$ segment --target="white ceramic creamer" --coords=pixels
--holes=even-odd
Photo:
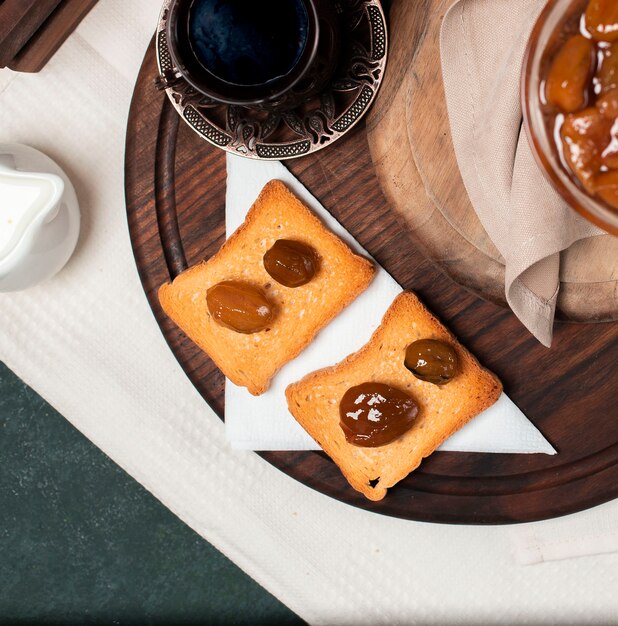
[[[0,144],[0,292],[17,291],[33,286],[55,275],[67,263],[75,248],[79,234],[80,214],[75,192],[66,175],[57,164],[44,154],[32,148],[16,144]]]

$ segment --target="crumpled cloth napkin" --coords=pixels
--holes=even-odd
[[[232,446],[239,449],[262,450],[290,450],[319,449],[318,445],[300,426],[289,413],[285,397],[285,387],[310,372],[336,363],[359,349],[367,342],[393,300],[402,290],[396,281],[376,262],[376,275],[368,288],[325,327],[305,350],[276,374],[268,391],[257,397],[226,380],[225,395],[226,434]],[[556,454],[555,450],[515,404],[503,393],[497,402],[454,434],[441,446],[440,450],[509,453],[533,453]],[[227,155],[226,230],[228,237],[242,224],[249,209],[266,183],[273,179],[281,180],[316,213],[329,229],[346,241],[358,254],[369,256],[351,236],[289,170],[279,162],[260,162],[233,155]]]
[[[502,0],[458,0],[444,16],[441,33],[441,50],[442,70],[449,118],[456,156],[465,186],[479,219],[504,259],[506,298],[513,311],[533,335],[546,347],[551,345],[553,322],[559,287],[560,252],[580,239],[605,234],[568,207],[547,181],[534,160],[522,122],[520,99],[520,75],[528,36],[546,0],[520,0],[515,3]]]

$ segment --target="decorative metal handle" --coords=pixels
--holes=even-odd
[[[175,68],[171,68],[165,70],[159,75],[154,79],[154,84],[157,89],[162,91],[170,87],[177,85],[182,80],[182,76],[179,71]]]

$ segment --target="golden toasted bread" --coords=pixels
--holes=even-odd
[[[374,267],[371,262],[353,253],[344,242],[328,230],[314,214],[279,181],[273,180],[266,185],[249,211],[244,222],[212,258],[185,271],[172,282],[161,286],[158,293],[160,303],[165,312],[198,346],[204,350],[228,378],[237,385],[247,387],[252,394],[259,395],[267,389],[274,374],[286,363],[298,355],[313,339],[318,332],[368,286],[374,274]],[[241,334],[218,324],[210,315],[206,301],[206,292],[212,285],[227,280],[241,280],[261,288],[275,307],[275,318],[265,330],[251,334]],[[278,283],[265,271],[262,255],[279,239],[292,239],[309,245],[317,252],[319,259],[318,271],[311,281],[299,287],[289,288]]]
[[[406,292],[397,297],[387,311],[380,325],[367,344],[338,364],[312,373],[286,388],[288,407],[293,416],[335,462],[353,487],[372,500],[383,499],[388,489],[410,473],[447,438],[475,416],[496,402],[501,393],[502,385],[496,376],[484,368],[423,305],[414,294]],[[381,447],[359,447],[348,443],[340,426],[339,401],[349,388],[366,382],[380,382],[405,391],[415,399],[419,406],[419,413],[411,429],[399,438]],[[417,379],[404,365],[406,347],[414,341],[425,338],[440,339],[455,347],[459,363],[459,374],[446,384],[440,386]]]

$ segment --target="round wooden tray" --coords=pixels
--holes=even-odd
[[[285,163],[288,167],[404,288],[415,290],[473,352],[503,380],[507,392],[559,451],[558,456],[454,453],[436,452],[415,472],[392,489],[382,502],[371,502],[350,488],[338,469],[322,452],[273,452],[260,455],[294,479],[339,500],[375,512],[416,520],[461,523],[505,523],[529,521],[565,514],[599,504],[618,496],[618,422],[615,418],[615,357],[618,340],[617,324],[557,324],[552,350],[543,348],[507,309],[482,299],[454,282],[420,252],[402,222],[384,199],[370,157],[364,123],[338,143],[311,156]],[[137,265],[151,308],[175,356],[205,400],[223,417],[224,378],[207,357],[164,316],[156,297],[157,288],[183,269],[213,254],[224,241],[225,154],[204,142],[177,116],[164,94],[155,89],[156,66],[153,46],[149,48],[139,74],[129,116],[126,150],[126,190],[128,221]]]

